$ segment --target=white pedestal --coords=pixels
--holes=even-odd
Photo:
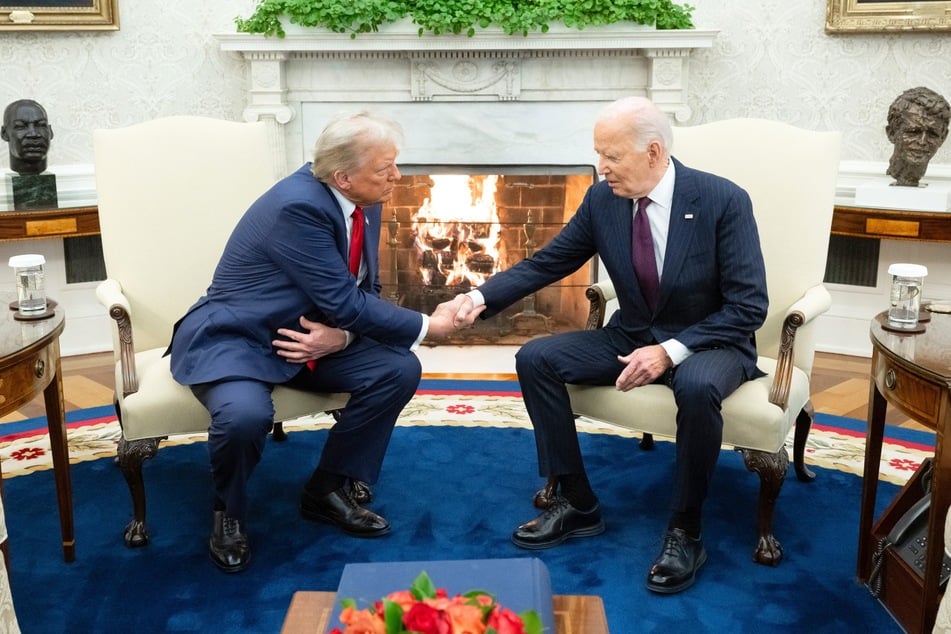
[[[857,185],[855,191],[855,205],[862,207],[886,208],[924,212],[951,212],[951,183],[921,181],[918,187],[898,186],[892,185],[893,179],[887,177]]]

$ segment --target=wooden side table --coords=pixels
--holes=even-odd
[[[593,595],[555,595],[553,599],[555,619],[555,634],[608,634],[607,620],[601,598]],[[332,612],[336,598],[336,592],[299,591],[294,594],[282,627],[281,634],[323,634],[329,628],[328,620]]]
[[[944,521],[951,502],[951,441],[944,443],[944,436],[951,433],[951,315],[934,313],[920,334],[899,334],[886,329],[887,315],[883,313],[871,320],[870,333],[873,348],[866,448],[860,518],[857,567],[858,582],[867,583],[872,573],[874,553],[878,543],[923,494],[921,469],[905,486],[879,518],[873,523],[887,405],[893,406],[936,432],[935,451],[931,481],[931,507],[928,520],[927,543],[935,546],[927,548],[923,577],[891,549],[885,551],[881,573],[882,587],[878,598],[908,632],[931,632],[940,600],[939,577],[943,557]]]
[[[45,319],[22,321],[14,319],[14,312],[6,306],[17,297],[8,293],[0,293],[0,311],[7,313],[0,321],[0,417],[16,410],[42,392],[45,402],[60,519],[64,558],[67,563],[75,560],[75,549],[71,479],[65,420],[65,411],[59,342],[59,337],[65,326],[65,316],[62,307],[56,307],[53,316]],[[6,505],[8,515],[13,510]]]
[[[839,205],[835,205],[831,230],[831,234],[866,238],[939,242],[951,242],[951,214],[939,212],[922,212]]]
[[[100,229],[97,206],[93,205],[72,207],[52,207],[44,209],[26,210],[0,210],[0,241],[9,241],[35,239],[62,238],[99,235]]]

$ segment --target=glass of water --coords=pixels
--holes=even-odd
[[[888,315],[889,324],[894,327],[912,329],[916,328],[919,320],[920,303],[923,280],[927,273],[927,268],[921,265],[904,263],[896,263],[889,266],[888,272],[892,277],[890,304]]]

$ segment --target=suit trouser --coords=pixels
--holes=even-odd
[[[544,476],[584,473],[584,465],[566,384],[613,385],[624,366],[616,358],[646,344],[632,341],[615,328],[606,327],[598,330],[573,332],[548,336],[525,343],[516,356],[516,368],[524,401],[535,432],[540,474]],[[722,444],[721,401],[746,380],[741,352],[731,349],[722,348],[696,352],[676,368],[669,384],[674,393],[677,415],[675,482],[672,491],[672,511],[699,511],[706,496]]]
[[[344,351],[319,359],[313,373],[305,367],[286,384],[291,387],[320,392],[349,392],[351,396],[339,419],[330,429],[317,466],[326,471],[370,483],[377,481],[385,452],[398,416],[417,389],[421,375],[420,361],[411,351],[387,346],[366,338],[358,338]],[[257,380],[239,379],[192,385],[193,392],[211,414],[208,445],[217,504],[233,517],[244,519],[247,511],[247,482],[262,456],[267,436],[273,426],[274,408],[271,398],[272,384]]]

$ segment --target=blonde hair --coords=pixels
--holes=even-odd
[[[403,141],[403,130],[399,123],[380,114],[367,111],[353,112],[345,111],[336,113],[326,125],[315,143],[312,165],[312,172],[317,179],[328,184],[333,184],[333,176],[336,171],[350,171],[359,167],[365,159],[368,150],[384,146],[392,146],[398,149]]]

